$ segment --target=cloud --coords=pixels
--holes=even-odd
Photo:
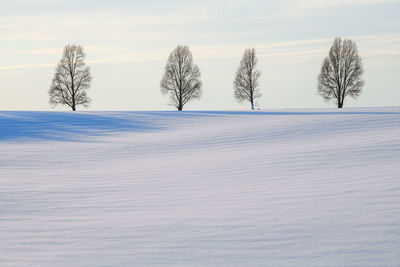
[[[379,4],[391,2],[400,2],[399,0],[337,0],[333,1],[319,0],[302,0],[295,2],[292,6],[293,8],[298,9],[317,9],[333,7],[346,6],[358,6],[362,5]]]
[[[48,48],[38,49],[28,50],[27,53],[30,54],[37,54],[42,55],[40,54],[56,55],[54,54],[60,55],[62,54],[63,48],[58,47],[56,48]],[[120,47],[114,46],[86,46],[84,47],[85,51],[95,52],[112,51],[117,51],[121,49]]]
[[[270,20],[279,19],[296,18],[300,18],[305,16],[311,12],[316,12],[314,11],[320,10],[338,7],[362,6],[375,4],[394,3],[400,3],[400,0],[337,0],[333,1],[323,0],[298,0],[296,1],[282,1],[279,11],[270,14],[259,16],[254,17],[253,20]]]
[[[50,67],[54,67],[57,65],[53,63],[41,63],[39,64],[28,64],[16,65],[0,66],[0,69],[7,70],[18,69],[35,68]]]
[[[314,58],[321,58],[327,55],[332,42],[331,39],[318,39],[299,40],[288,42],[279,42],[266,44],[260,43],[254,46],[259,57],[274,58],[284,61],[308,61]],[[400,35],[368,35],[366,36],[359,36],[352,39],[357,42],[362,58],[382,56],[398,56],[400,49]],[[108,57],[88,58],[87,64],[126,63],[130,63],[148,61],[163,61],[167,60],[168,55],[161,51],[155,51],[148,53],[139,54],[131,53],[122,53],[119,47],[107,46],[88,46],[85,51],[110,51],[116,53]],[[195,58],[201,59],[202,58],[212,59],[225,58],[241,58],[244,50],[250,46],[242,45],[229,44],[225,45],[193,46],[191,48]],[[31,64],[27,64],[0,66],[0,69],[17,69],[32,68],[55,67],[57,63],[47,63]],[[60,48],[49,48],[47,49],[31,50],[38,53],[53,53],[62,54]]]

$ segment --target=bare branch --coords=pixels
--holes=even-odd
[[[362,87],[365,83],[362,79],[363,69],[361,59],[358,53],[356,44],[351,40],[347,39],[343,40],[340,38],[336,38],[330,50],[328,57],[325,58],[321,67],[321,71],[318,77],[318,93],[327,101],[334,100],[339,108],[343,107],[345,97],[349,95],[354,98],[357,98],[361,92]]]
[[[59,104],[69,106],[74,111],[76,110],[76,106],[81,105],[87,108],[91,100],[87,95],[86,90],[90,88],[92,78],[89,67],[87,67],[84,61],[86,56],[83,50],[82,46],[72,45],[67,45],[64,49],[62,58],[57,66],[49,93],[50,98],[49,103],[55,106]]]
[[[237,70],[234,82],[234,94],[236,98],[240,101],[246,100],[250,102],[252,110],[254,109],[255,103],[255,99],[261,97],[259,86],[259,79],[261,75],[260,71],[256,69],[257,59],[254,48],[250,49],[246,49],[244,53],[243,57]]]
[[[160,84],[162,94],[169,94],[172,103],[178,110],[182,110],[184,105],[190,101],[201,97],[202,92],[201,88],[202,84],[200,80],[200,71],[197,65],[193,64],[192,54],[187,46],[178,46],[170,55],[168,59],[163,77]]]

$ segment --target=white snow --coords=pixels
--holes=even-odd
[[[400,266],[400,108],[359,108],[361,109],[281,110],[246,112],[223,111],[145,112],[0,112],[0,266],[263,266]]]

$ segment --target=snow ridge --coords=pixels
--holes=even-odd
[[[218,111],[150,112],[28,112],[0,111],[0,266],[222,266],[397,266],[400,261],[400,108],[365,108],[361,109],[325,110]]]

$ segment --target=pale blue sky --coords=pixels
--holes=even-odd
[[[168,55],[179,44],[189,45],[202,73],[203,98],[187,104],[186,109],[248,109],[250,105],[238,103],[234,98],[232,84],[235,72],[245,48],[255,47],[259,58],[259,69],[263,72],[261,80],[262,96],[258,101],[259,108],[293,108],[334,107],[333,103],[325,103],[316,92],[316,80],[321,64],[335,37],[348,37],[356,42],[364,64],[366,85],[360,98],[356,101],[351,100],[345,101],[345,106],[400,106],[400,0],[349,0],[325,1],[319,0],[277,1],[212,0],[200,1],[158,1],[32,0],[20,0],[8,1],[0,0],[0,110],[51,110],[47,94],[56,64],[60,59],[63,47],[70,42],[85,46],[88,65],[92,68],[93,84],[88,93],[93,100],[90,110],[149,110],[172,109],[168,104],[168,98],[161,96],[159,85]]]

